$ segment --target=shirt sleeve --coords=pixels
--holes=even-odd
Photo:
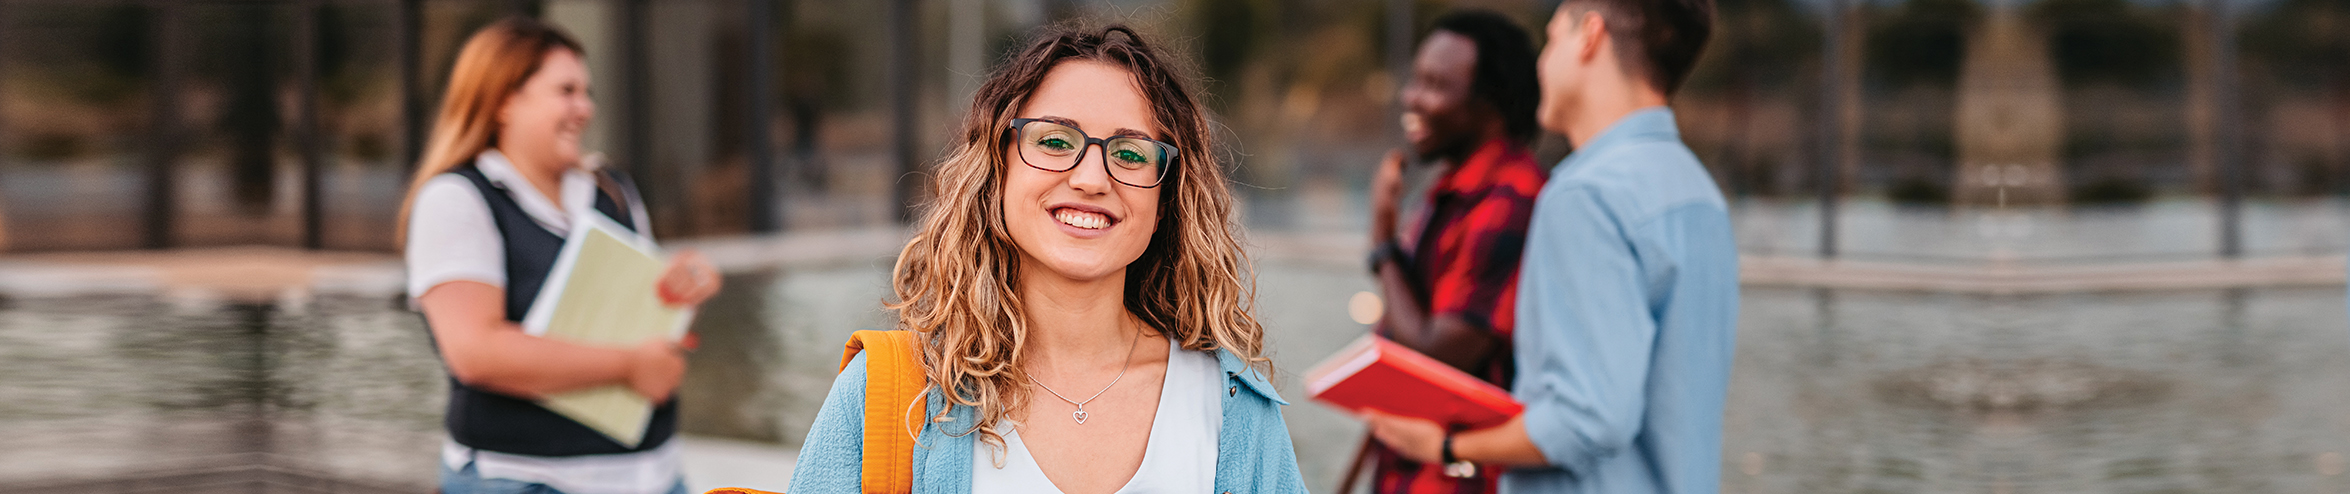
[[[1538,203],[1537,223],[1531,228],[1517,305],[1518,398],[1525,404],[1524,424],[1528,437],[1552,465],[1572,471],[1587,471],[1602,461],[1626,451],[1642,427],[1647,405],[1644,397],[1658,325],[1649,313],[1647,276],[1628,229],[1588,187],[1564,187]]]
[[[410,213],[404,257],[408,274],[407,292],[411,303],[432,288],[451,281],[475,281],[502,288],[506,285],[503,240],[479,191],[463,178],[454,176],[440,176],[428,181],[418,192]]]

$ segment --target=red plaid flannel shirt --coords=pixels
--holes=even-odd
[[[1514,326],[1514,311],[1519,268],[1537,196],[1545,181],[1545,173],[1526,149],[1503,138],[1482,144],[1469,158],[1437,179],[1430,190],[1411,244],[1406,245],[1409,266],[1404,266],[1427,296],[1420,304],[1429,310],[1430,318],[1453,314],[1489,331],[1502,342],[1484,369],[1464,369],[1506,389],[1515,369],[1509,344]],[[1424,465],[1405,460],[1374,444],[1374,492],[1382,494],[1461,494],[1495,492],[1501,469],[1488,467],[1477,477],[1462,479],[1445,477],[1440,465]]]

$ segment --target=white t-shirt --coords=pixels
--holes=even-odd
[[[1170,341],[1170,354],[1160,400],[1150,430],[1142,463],[1131,479],[1116,492],[1120,494],[1173,493],[1187,494],[1212,492],[1217,456],[1217,439],[1221,428],[1223,389],[1219,386],[1223,377],[1215,357],[1207,352],[1185,351]],[[1005,435],[1004,467],[998,469],[993,461],[997,452],[983,441],[974,441],[972,494],[1025,494],[1062,492],[1046,477],[1017,434],[1018,424],[1014,422]]]
[[[444,174],[429,180],[419,191],[410,215],[405,253],[410,303],[435,286],[452,281],[473,281],[506,288],[503,238],[480,191],[466,178]],[[633,453],[576,457],[542,457],[475,450],[447,439],[442,449],[443,464],[460,471],[470,460],[482,478],[541,483],[572,494],[662,494],[670,491],[679,477],[678,442],[672,441],[651,450]],[[568,234],[571,218],[564,212],[591,210],[599,189],[589,171],[574,169],[562,174],[558,193],[565,206],[560,209],[518,173],[508,159],[493,148],[477,155],[474,164],[486,179],[505,188],[517,203],[535,222],[560,236]],[[651,236],[644,204],[630,196],[628,203],[637,230]]]

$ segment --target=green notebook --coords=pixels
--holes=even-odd
[[[681,339],[693,315],[691,310],[666,307],[657,296],[656,283],[667,262],[665,256],[644,236],[630,232],[602,214],[590,210],[574,215],[572,230],[535,303],[522,323],[528,334],[590,345],[620,348],[634,347],[651,338]],[[641,442],[655,406],[624,385],[609,385],[550,395],[539,404],[603,433],[620,444],[633,448]]]

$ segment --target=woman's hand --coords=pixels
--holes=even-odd
[[[665,402],[673,395],[681,382],[685,371],[684,348],[667,340],[655,338],[629,350],[629,370],[626,383],[636,393],[656,403]]]
[[[674,307],[688,307],[700,305],[720,290],[722,281],[719,271],[703,256],[694,250],[685,250],[677,253],[670,261],[657,283],[657,293],[664,303]]]

